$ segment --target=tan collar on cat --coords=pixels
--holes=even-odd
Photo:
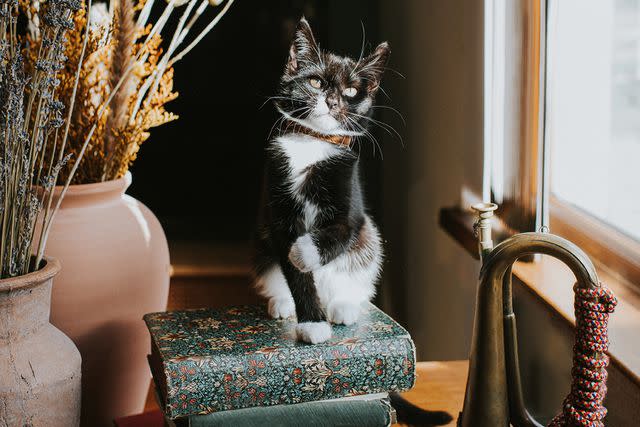
[[[283,129],[287,132],[300,133],[305,134],[341,147],[348,148],[351,144],[352,137],[347,135],[330,135],[317,132],[309,128],[291,120],[287,120]]]

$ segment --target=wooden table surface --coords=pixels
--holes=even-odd
[[[417,362],[417,379],[415,387],[411,390],[403,394],[406,399],[419,407],[431,410],[442,410],[446,411],[452,415],[454,419],[448,426],[455,426],[458,415],[462,408],[464,397],[468,367],[468,361],[427,362]]]

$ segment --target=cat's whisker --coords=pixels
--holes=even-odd
[[[366,72],[380,73],[384,71],[384,67],[381,66],[375,63],[368,63],[370,64],[366,64],[361,68],[358,71],[359,74]]]
[[[379,120],[373,118],[369,116],[363,115],[357,113],[349,112],[348,114],[355,117],[367,120],[375,124],[392,129],[393,129],[392,126],[386,123]]]
[[[274,123],[272,126],[268,135],[268,139],[271,139],[271,137],[275,128],[282,124],[286,118],[284,115],[281,115]],[[310,109],[310,107],[306,106],[290,111],[293,114],[299,111],[305,111],[305,109]]]
[[[262,109],[269,101],[276,100],[294,100],[304,101],[304,98],[294,97],[274,96],[270,96],[260,105],[259,109]]]
[[[305,86],[301,85],[299,81],[294,80],[293,83],[305,94],[310,98],[312,98],[316,97],[316,95],[311,93],[311,91]]]
[[[406,76],[405,76],[397,70],[388,66],[384,66],[383,69],[383,71],[389,71],[396,75],[397,76],[403,79],[406,79]]]
[[[378,87],[378,90],[390,101],[391,101],[391,97],[390,96],[382,86],[381,83]]]
[[[287,114],[291,117],[292,117],[297,113],[302,112],[300,115],[302,116],[312,111],[314,107],[308,106],[309,105],[304,105],[304,106],[288,111]]]
[[[311,47],[313,47],[318,58],[320,65],[321,68],[324,68],[325,66],[321,53],[320,47],[319,43],[317,44],[315,44]]]
[[[363,133],[363,137],[364,136],[372,142],[373,155],[375,158],[375,148],[377,147],[380,152],[381,159],[385,159],[383,153],[381,146],[373,134],[370,132],[363,126],[356,121],[349,117],[346,117],[348,121],[359,128],[359,132]]]
[[[268,139],[272,139],[271,138],[273,131],[278,125],[283,123],[287,118],[285,115],[281,115],[275,122],[272,126],[268,135]],[[293,110],[288,113],[287,114],[291,115],[301,111],[305,114],[309,113],[312,109],[312,107],[306,106]]]
[[[375,109],[386,109],[391,111],[397,115],[402,122],[404,126],[406,126],[406,122],[403,115],[395,108],[390,106],[380,105],[375,105],[370,107],[370,108]]]
[[[362,39],[361,46],[361,50],[357,61],[350,74],[350,78],[354,79],[354,75],[357,71],[359,67],[364,56],[364,51],[366,38],[366,34],[364,24],[362,20],[361,19]]]
[[[353,132],[362,132],[358,130],[353,126],[352,127],[353,121],[347,117],[347,121],[345,124],[347,128],[348,131]],[[360,137],[356,137],[352,139],[357,145],[358,146],[357,153],[357,157],[358,161],[360,158],[361,148]]]
[[[355,113],[349,113],[349,114],[359,118],[367,121],[374,125],[378,126],[385,131],[391,136],[397,137],[401,142],[404,147],[402,136],[396,130],[394,127],[386,123],[372,118],[367,116],[362,115]]]
[[[373,156],[375,159],[376,147],[377,147],[379,152],[380,152],[381,159],[384,159],[384,157],[381,146],[373,134],[372,134],[367,130],[363,132],[372,143],[372,148]]]
[[[268,135],[267,139],[270,140],[274,130],[279,123],[284,120],[285,117],[282,115],[275,121],[270,130]]]
[[[376,137],[367,129],[363,126],[356,122],[357,125],[362,128],[364,134],[377,146],[379,151],[381,155],[381,159],[384,159],[384,156],[382,148]],[[374,152],[374,157],[375,155],[375,150]]]
[[[377,147],[380,154],[381,160],[384,160],[384,156],[382,148],[376,137],[367,130],[368,131],[365,131],[366,136],[368,134],[370,139],[373,143],[372,146]],[[375,147],[373,151],[373,155],[375,158]]]

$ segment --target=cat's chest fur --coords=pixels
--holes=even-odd
[[[278,137],[276,140],[286,158],[286,161],[290,169],[290,176],[293,180],[298,177],[304,177],[308,174],[309,167],[313,165],[341,154],[341,149],[327,142],[319,140],[311,136],[300,134],[289,134]]]
[[[350,193],[350,177],[354,162],[348,161],[353,158],[353,154],[346,150],[329,143],[304,134],[287,134],[278,137],[275,141],[278,150],[274,153],[278,158],[280,173],[278,186],[281,190],[280,197],[287,196],[295,207],[293,214],[306,230],[310,229],[321,219],[326,218],[334,212],[335,204],[341,204],[340,199]]]

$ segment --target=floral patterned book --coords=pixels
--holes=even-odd
[[[194,415],[250,407],[300,403],[376,393],[408,390],[415,384],[415,347],[407,331],[371,303],[363,307],[359,322],[351,326],[333,325],[333,338],[326,342],[314,345],[298,342],[295,338],[295,320],[271,320],[263,306],[241,306],[218,310],[206,309],[153,313],[143,316],[152,337],[152,350],[149,361],[161,403],[168,418],[172,419]]]

